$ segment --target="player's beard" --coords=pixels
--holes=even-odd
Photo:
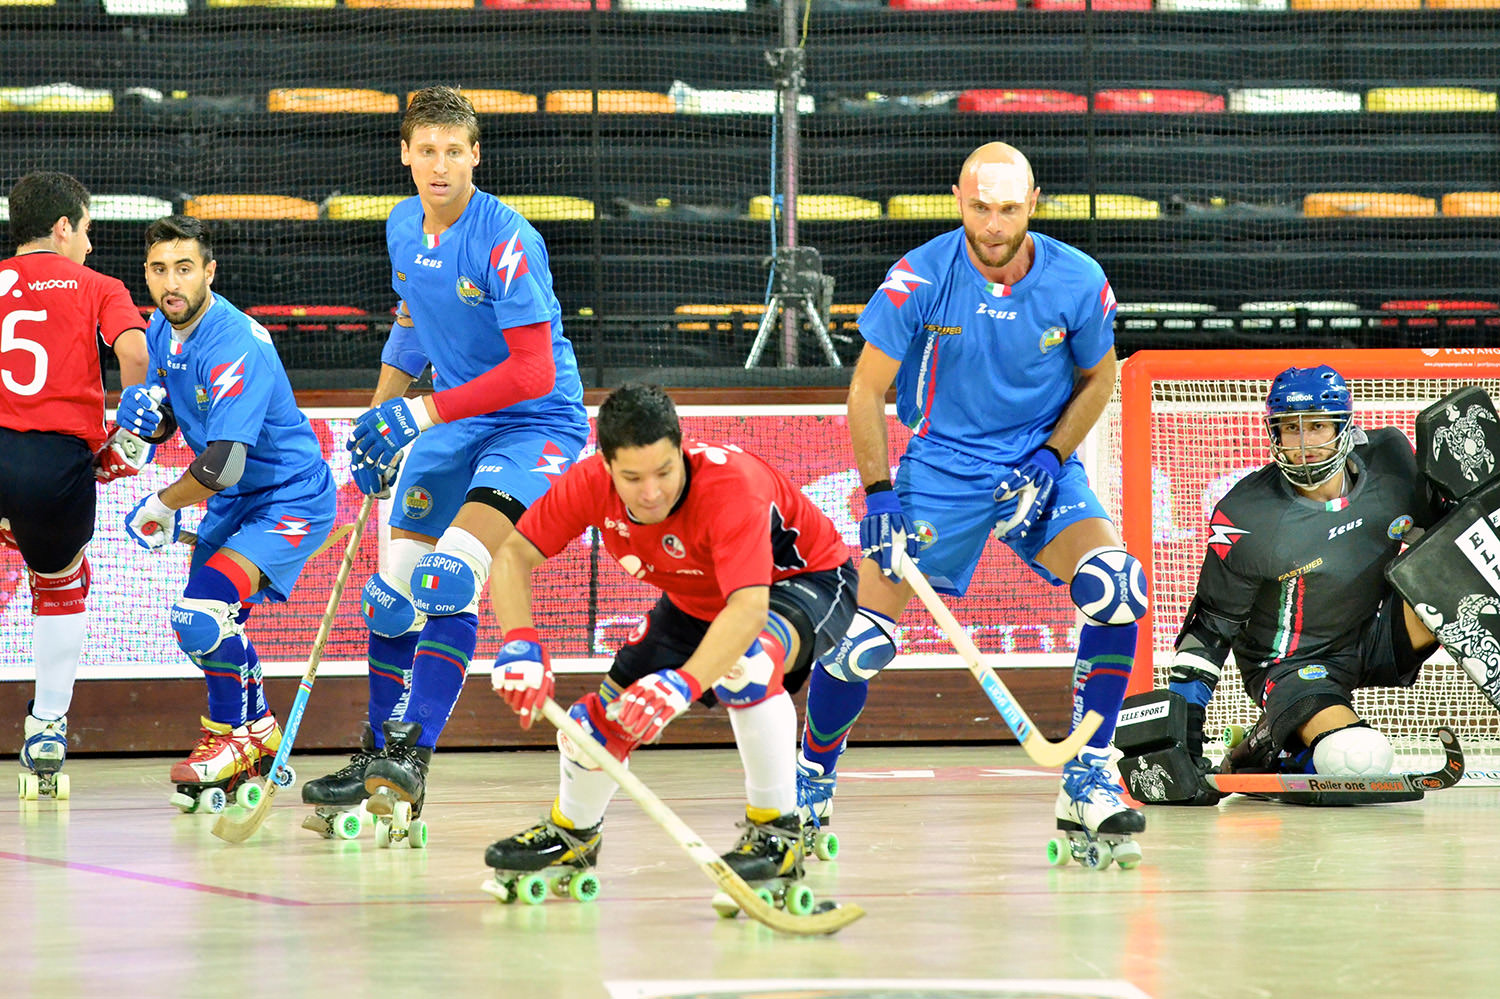
[[[180,312],[170,312],[162,302],[157,302],[157,306],[161,309],[168,321],[174,325],[184,325],[197,315],[203,307],[209,293],[209,288],[205,285],[195,293],[182,292],[178,295],[186,304]]]
[[[1011,262],[1019,251],[1027,235],[1028,230],[1023,228],[1014,238],[1002,244],[998,254],[982,245],[969,230],[965,229],[966,240],[977,260],[984,266],[990,268],[1000,268]]]

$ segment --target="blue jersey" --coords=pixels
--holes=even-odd
[[[398,204],[387,221],[387,242],[392,268],[392,285],[412,317],[421,351],[434,367],[434,387],[440,391],[467,383],[508,359],[510,352],[503,336],[503,330],[542,322],[550,322],[556,377],[550,394],[513,404],[498,413],[478,418],[530,426],[541,420],[583,423],[582,389],[572,345],[563,334],[560,305],[553,291],[547,249],[539,233],[519,214],[492,195],[476,190],[459,219],[439,236],[424,235],[421,200],[414,196]]]
[[[211,441],[237,441],[248,445],[245,468],[240,481],[217,495],[230,498],[276,487],[326,471],[321,446],[306,417],[299,410],[283,366],[266,329],[216,294],[199,322],[185,340],[178,339],[159,310],[153,314],[146,332],[149,355],[148,385],[163,385],[185,441],[195,454],[201,454]]]
[[[920,438],[996,464],[1013,465],[1043,445],[1073,393],[1076,368],[1093,368],[1113,346],[1114,297],[1100,265],[1089,256],[1060,241],[1032,232],[1036,256],[1030,271],[1014,286],[987,282],[970,260],[962,227],[922,244],[895,264],[858,318],[863,339],[901,364],[896,379],[898,417]]]

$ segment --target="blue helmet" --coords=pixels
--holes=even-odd
[[[1301,488],[1312,489],[1330,480],[1341,470],[1354,444],[1355,434],[1351,393],[1342,376],[1330,366],[1321,365],[1313,368],[1288,368],[1275,377],[1267,398],[1265,424],[1270,439],[1272,457],[1290,483]],[[1333,440],[1313,446],[1304,445],[1300,433],[1293,445],[1283,446],[1279,429],[1291,423],[1300,428],[1309,417],[1330,421],[1336,427]],[[1323,456],[1331,448],[1333,453]],[[1316,460],[1311,452],[1318,452]]]

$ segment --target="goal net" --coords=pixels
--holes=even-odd
[[[1271,378],[1289,366],[1333,365],[1351,386],[1357,424],[1368,429],[1394,425],[1414,439],[1414,420],[1423,408],[1461,386],[1478,384],[1500,399],[1500,350],[1411,349],[1407,350],[1139,351],[1122,364],[1119,388],[1100,427],[1096,482],[1101,499],[1120,520],[1128,548],[1144,561],[1152,586],[1152,615],[1138,649],[1138,662],[1152,661],[1151,685],[1165,687],[1174,641],[1194,593],[1208,538],[1208,522],[1215,503],[1241,478],[1270,461],[1262,416]],[[1438,724],[1454,728],[1472,764],[1500,766],[1500,716],[1458,666],[1441,649],[1425,666],[1415,687],[1363,689],[1354,693],[1357,712],[1391,737],[1398,751],[1398,769],[1422,769],[1442,758],[1431,732]],[[1229,724],[1252,725],[1260,710],[1245,694],[1232,659],[1209,707],[1207,733],[1211,740]],[[1137,669],[1131,691],[1147,689],[1145,672]]]

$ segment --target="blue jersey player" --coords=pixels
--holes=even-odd
[[[316,804],[345,805],[368,792],[371,813],[419,815],[431,753],[461,690],[476,643],[478,605],[494,554],[527,508],[577,459],[589,433],[577,366],[552,286],[546,247],[537,231],[512,209],[472,184],[480,156],[477,119],[470,103],[453,88],[433,87],[413,93],[401,125],[401,153],[419,193],[395,207],[386,225],[393,285],[401,303],[372,407],[357,420],[349,442],[361,488],[375,495],[394,484],[388,564],[364,586],[363,608],[370,631],[371,733],[377,752],[357,778],[361,754],[345,769],[307,787],[303,799]],[[436,394],[408,399],[399,396],[430,361]],[[397,457],[409,443],[411,449],[397,471]]]
[[[901,576],[900,552],[908,552],[938,591],[963,595],[988,537],[995,536],[1052,585],[1067,585],[1085,616],[1076,653],[1073,722],[1092,709],[1106,719],[1086,748],[1066,765],[1055,809],[1058,827],[1080,837],[1102,836],[1119,844],[1145,827],[1142,814],[1123,803],[1110,742],[1132,664],[1138,619],[1146,610],[1143,575],[1092,491],[1074,451],[1100,416],[1112,392],[1116,373],[1112,326],[1116,303],[1101,267],[1083,252],[1027,228],[1039,194],[1025,156],[1004,143],[989,143],[970,154],[953,189],[964,224],[911,251],[892,267],[858,320],[866,342],[851,380],[847,410],[851,441],[866,494],[858,611],[839,649],[820,660],[811,680],[799,767],[799,789],[808,822],[829,820],[838,757],[866,699],[869,681],[897,655],[895,623],[914,593]],[[914,432],[891,483],[884,398],[895,382],[898,415]]]
[[[177,481],[138,502],[126,517],[127,531],[139,545],[158,552],[178,538],[181,509],[207,500],[186,586],[170,613],[178,645],[204,673],[208,689],[208,713],[203,719],[203,737],[189,756],[171,768],[177,806],[192,811],[209,788],[230,789],[270,766],[282,736],[265,700],[258,657],[243,628],[254,602],[287,599],[306,561],[328,535],[336,517],[336,489],[315,433],[297,405],[285,372],[267,330],[209,289],[217,268],[208,231],[199,219],[175,215],[153,223],[147,230],[146,280],[157,309],[146,331],[149,360],[147,381],[123,391],[116,421],[153,444],[163,442],[179,427],[195,458]]]

